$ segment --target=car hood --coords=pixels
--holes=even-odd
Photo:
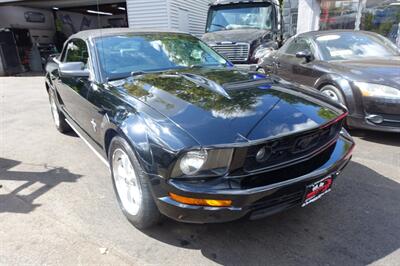
[[[400,89],[400,56],[397,57],[374,59],[347,60],[339,61],[333,61],[330,63],[335,69],[340,71],[346,76],[350,77],[351,80],[382,84]]]
[[[225,68],[197,68],[157,73],[150,73],[133,77],[123,80],[119,86],[123,92],[140,100],[168,118],[195,139],[200,145],[217,145],[237,143],[276,137],[317,127],[335,118],[344,111],[339,108],[335,107],[304,93],[299,89],[290,88],[263,75]]]
[[[269,31],[257,29],[239,29],[235,30],[227,30],[212,32],[207,33],[203,35],[202,40],[208,43],[229,42],[237,43],[238,42],[252,43],[254,41],[262,37],[269,32]]]

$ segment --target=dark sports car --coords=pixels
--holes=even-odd
[[[333,181],[349,161],[354,144],[351,138],[341,126],[347,111],[337,103],[327,103],[323,95],[286,84],[261,74],[236,70],[231,64],[198,39],[188,34],[168,32],[140,32],[127,29],[104,30],[84,31],[71,36],[64,46],[62,54],[47,65],[46,85],[56,128],[63,133],[73,128],[110,169],[118,201],[125,215],[137,227],[143,228],[155,224],[162,214],[179,221],[199,223],[231,221],[248,215],[252,218],[259,218],[295,206],[305,206],[330,191]]]
[[[349,111],[349,115],[346,123],[351,127],[385,131],[400,132],[400,54],[395,45],[385,38],[373,32],[333,30],[334,31],[309,32],[292,37],[280,49],[264,59],[260,65],[266,72],[276,74],[286,80],[314,87],[332,99],[346,105]]]

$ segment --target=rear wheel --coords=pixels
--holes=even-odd
[[[49,98],[53,120],[58,131],[62,132],[60,133],[65,133],[70,131],[71,129],[67,122],[65,121],[65,117],[64,115],[59,109],[56,103],[56,100],[54,92],[51,90],[49,90]]]
[[[114,188],[118,202],[124,214],[133,225],[141,229],[150,227],[157,223],[161,219],[161,215],[153,199],[150,189],[150,183],[148,178],[144,173],[134,153],[127,142],[123,138],[116,136],[111,142],[109,152],[109,159]]]

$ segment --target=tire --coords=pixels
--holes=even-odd
[[[336,87],[332,85],[324,85],[320,90],[320,92],[332,100],[342,104],[346,106],[344,97],[341,91]]]
[[[140,229],[150,228],[161,220],[161,215],[153,199],[150,187],[151,186],[149,178],[145,174],[140,165],[133,151],[126,140],[116,135],[111,141],[108,155],[114,189],[119,206],[126,217],[134,226]]]
[[[347,107],[346,103],[345,102],[344,97],[341,91],[336,87],[332,85],[326,85],[320,89],[320,92],[332,100],[337,102]],[[345,128],[349,129],[351,128],[348,124],[347,119],[347,117],[343,125]],[[330,95],[333,96],[335,97],[330,97]]]
[[[256,70],[257,72],[262,74],[266,74],[266,72],[264,68],[261,67]]]
[[[51,110],[52,115],[54,123],[58,131],[62,133],[66,133],[70,131],[71,131],[71,129],[67,122],[65,121],[65,117],[64,115],[60,110],[57,104],[57,101],[54,93],[50,88],[49,93],[49,98]]]

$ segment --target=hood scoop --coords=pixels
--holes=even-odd
[[[224,97],[228,99],[231,99],[230,95],[228,94],[222,86],[215,82],[202,76],[190,73],[177,73],[172,75],[170,74],[166,75],[169,77],[181,77],[201,87],[212,91],[219,94]]]

